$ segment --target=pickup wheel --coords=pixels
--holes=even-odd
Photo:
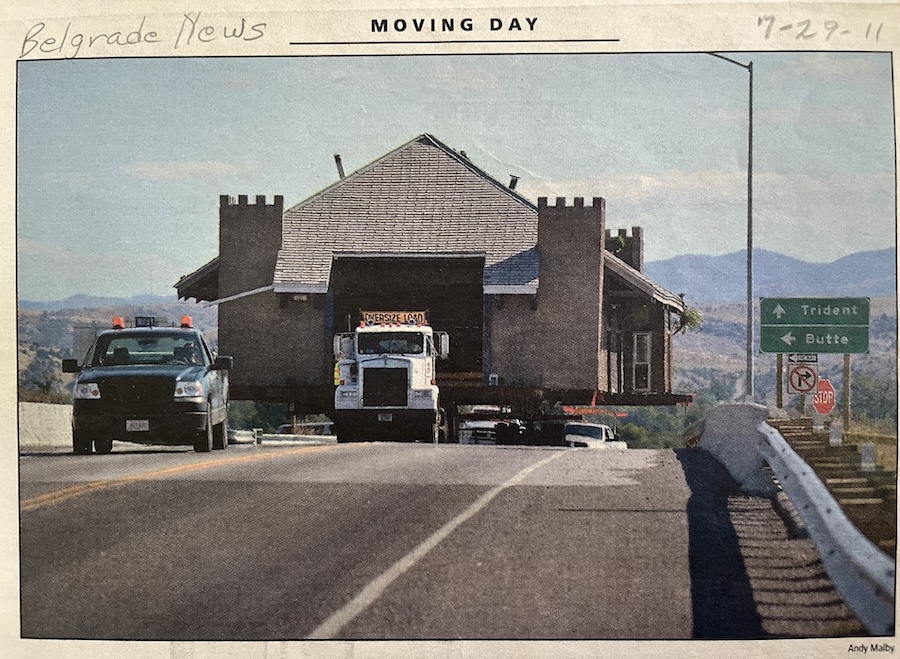
[[[225,450],[228,446],[228,422],[227,417],[220,423],[213,428],[213,449],[220,449]]]
[[[207,406],[205,429],[198,432],[197,436],[195,437],[193,447],[196,452],[210,452],[213,447],[213,429],[210,405]]]
[[[105,437],[103,438],[96,438],[94,441],[94,449],[97,454],[107,454],[111,452],[113,444],[113,439]]]

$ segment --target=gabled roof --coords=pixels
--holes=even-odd
[[[323,292],[327,290],[333,256],[343,254],[366,255],[475,255],[485,257],[484,286],[510,290],[538,286],[537,209],[532,203],[515,193],[432,136],[425,133],[284,212],[283,235],[273,281],[276,292]]]
[[[685,310],[684,302],[679,296],[664,289],[645,276],[645,275],[608,251],[604,254],[604,264],[611,272],[620,278],[628,285],[654,299],[673,310],[680,313]]]
[[[218,296],[218,277],[219,257],[217,256],[193,272],[180,278],[175,285],[179,298],[188,298],[193,297],[199,300],[215,300]]]

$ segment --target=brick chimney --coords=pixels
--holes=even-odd
[[[565,197],[558,197],[554,206],[548,205],[547,198],[538,198],[538,246],[540,257],[540,269],[536,316],[544,362],[541,366],[543,386],[586,389],[605,389],[606,375],[605,357],[601,353],[601,320],[604,272],[605,199],[594,197],[591,205],[586,206],[582,197],[574,197],[572,206],[567,206]]]
[[[638,271],[643,273],[644,260],[643,237],[643,231],[641,227],[632,227],[632,232],[630,237],[625,229],[618,229],[614,236],[608,228],[605,232],[605,241],[606,249]]]
[[[221,195],[219,215],[219,297],[225,297],[272,284],[277,255],[281,246],[282,234],[283,196],[276,194],[272,204],[267,204],[265,195],[256,195],[254,204],[249,204],[247,195],[233,196]]]

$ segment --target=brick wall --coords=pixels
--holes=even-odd
[[[286,296],[281,297],[270,290],[224,302],[219,305],[219,350],[221,354],[234,356],[235,364],[231,376],[232,383],[242,385],[284,385],[291,381],[304,384],[322,384],[331,373],[327,363],[331,359],[330,338],[325,336],[325,304],[323,295]],[[271,204],[266,203],[266,196],[255,196],[255,203],[249,203],[247,195],[235,197],[224,195],[220,197],[219,250],[219,297],[224,298],[272,285],[276,260],[282,238],[283,196],[275,196]]]
[[[504,296],[502,303],[491,305],[491,366],[505,384],[572,389],[606,389],[606,358],[601,330],[605,217],[605,201],[595,197],[590,205],[585,205],[583,198],[575,197],[571,206],[562,198],[557,198],[555,205],[548,205],[546,198],[538,199],[538,246],[540,254],[540,283],[535,300],[528,296]]]
[[[231,382],[241,385],[286,385],[290,381],[299,384],[329,384],[331,376],[331,337],[326,337],[324,295],[306,295],[304,300],[294,300],[290,294],[285,300],[280,300],[278,295],[270,291],[223,303],[219,310],[219,338],[220,352],[234,357],[234,368],[231,374]]]

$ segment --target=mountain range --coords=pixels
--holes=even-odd
[[[754,297],[875,297],[893,295],[897,290],[896,265],[896,252],[894,248],[855,253],[829,263],[811,263],[763,249],[754,249],[753,280]],[[674,293],[683,294],[689,303],[702,304],[746,301],[746,250],[719,256],[697,255],[686,255],[645,263],[645,274],[664,288]]]
[[[764,249],[754,249],[754,297],[875,297],[893,295],[897,292],[896,253],[894,248],[855,253],[829,263],[810,263]],[[699,304],[738,302],[746,300],[746,265],[745,250],[718,256],[700,255],[686,255],[645,263],[645,274],[667,290],[684,295],[688,303]],[[178,302],[174,293],[170,296],[141,295],[132,297],[109,298],[80,294],[60,300],[44,302],[19,300],[19,309],[55,311],[70,309],[140,305],[169,304]]]
[[[65,309],[83,309],[102,307],[142,306],[164,304],[173,304],[178,302],[175,292],[169,296],[140,295],[129,297],[103,297],[81,294],[71,296],[64,299],[51,301],[39,301],[19,300],[17,307],[21,310],[50,311],[59,311]]]

